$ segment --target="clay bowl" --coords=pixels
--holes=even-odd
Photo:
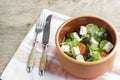
[[[56,37],[55,38],[56,45],[58,56],[59,61],[61,64],[63,68],[71,74],[78,77],[83,78],[93,78],[99,76],[112,69],[113,63],[115,58],[115,54],[118,47],[118,36],[117,32],[115,28],[111,23],[104,19],[97,16],[89,15],[85,15],[83,16],[79,16],[71,18],[65,21],[58,29],[56,33]],[[60,47],[60,43],[62,42],[63,38],[65,35],[65,34],[73,31],[82,25],[85,25],[90,23],[92,23],[102,27],[102,26],[106,27],[109,31],[112,37],[112,39],[114,46],[113,50],[110,52],[108,56],[101,60],[92,62],[84,62],[78,61],[70,57],[64,53]]]

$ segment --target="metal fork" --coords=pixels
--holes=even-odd
[[[36,54],[36,50],[37,42],[37,38],[38,34],[42,31],[45,24],[45,18],[44,13],[42,13],[40,19],[37,20],[36,24],[35,33],[36,33],[33,45],[30,55],[28,61],[27,65],[27,69],[26,69],[28,73],[32,71],[34,65]]]

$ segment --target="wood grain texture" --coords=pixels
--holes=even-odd
[[[107,0],[0,0],[0,73],[1,73],[5,66],[6,66],[10,59],[17,49],[19,45],[23,39],[37,19],[41,12],[43,8],[50,10],[66,15],[71,16],[75,16],[85,14],[92,14],[100,16],[106,19],[112,23],[116,27],[119,32],[120,30],[120,10],[120,0],[111,0],[113,1]]]

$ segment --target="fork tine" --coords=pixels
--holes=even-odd
[[[40,22],[42,23],[38,24],[41,26],[42,29],[44,27],[45,19],[45,15],[46,14],[42,13],[40,18]]]
[[[36,27],[36,29],[38,30],[38,34],[41,30],[43,30],[44,25],[45,21],[45,16],[43,12],[38,20]]]
[[[45,22],[45,17],[44,13],[42,13],[36,24],[36,33],[39,33],[42,29],[43,31],[43,29]]]

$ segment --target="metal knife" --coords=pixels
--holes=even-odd
[[[39,74],[42,75],[44,74],[46,65],[47,55],[47,46],[49,42],[50,28],[50,26],[52,15],[49,15],[46,20],[46,23],[44,29],[42,42],[43,44],[43,49],[42,56],[40,62],[39,70]]]

